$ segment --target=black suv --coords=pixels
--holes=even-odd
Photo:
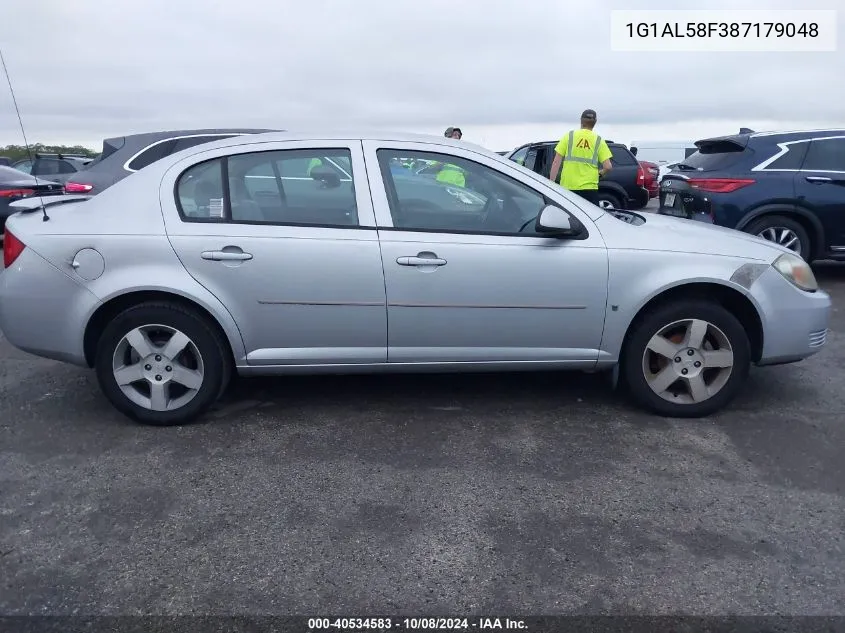
[[[599,181],[599,204],[602,208],[639,209],[645,206],[649,200],[649,193],[645,186],[645,173],[636,158],[624,144],[606,141],[613,155],[611,159],[613,169]],[[507,154],[508,158],[544,176],[549,177],[557,141],[548,141],[528,144],[519,147]]]
[[[675,167],[661,182],[659,213],[707,222],[744,231],[784,245],[811,262],[817,259],[845,259],[845,129],[823,131],[746,133],[702,140],[695,144],[698,150]]]
[[[79,171],[83,170],[86,166],[92,162],[93,158],[74,154],[58,154],[36,153],[33,159],[24,159],[11,164],[13,168],[36,177],[41,177],[54,182],[64,182]]]

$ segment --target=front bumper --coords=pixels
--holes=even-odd
[[[83,346],[83,337],[88,315],[92,313],[100,302],[95,295],[55,267],[30,248],[26,248],[9,269],[0,271],[0,330],[11,344],[23,351],[44,357],[87,367]]]
[[[759,306],[763,323],[763,349],[758,365],[773,365],[799,361],[820,351],[826,342],[831,312],[831,300],[828,294],[822,290],[812,293],[801,291],[785,279],[773,268],[769,268],[756,281],[752,286],[751,291]]]

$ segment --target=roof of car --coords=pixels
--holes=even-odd
[[[816,129],[802,130],[780,131],[775,131],[755,132],[750,135],[751,138],[766,137],[777,137],[775,136],[786,137],[823,136],[829,134],[834,135],[845,134],[845,129],[841,128],[831,128],[827,129]]]
[[[279,131],[265,128],[211,128],[205,129],[170,130],[136,133],[105,138],[105,142],[130,140],[134,142],[139,141],[148,142],[175,137],[179,137],[209,134],[225,134],[229,133],[238,134],[254,134]]]
[[[302,131],[287,131],[283,132],[256,133],[245,141],[250,143],[263,142],[305,141],[336,140],[358,140],[391,141],[407,143],[414,142],[479,150],[490,153],[495,153],[483,147],[463,140],[450,139],[440,135],[431,135],[397,132],[380,132],[320,131],[316,132]],[[202,149],[219,148],[244,144],[245,139],[237,136],[203,144]]]

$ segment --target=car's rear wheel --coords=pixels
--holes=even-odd
[[[160,426],[178,425],[193,421],[213,404],[225,388],[230,376],[229,360],[223,340],[203,317],[178,305],[166,303],[142,303],[121,313],[108,323],[99,339],[95,365],[98,380],[104,393],[117,409],[138,422]]]
[[[751,361],[750,343],[744,328],[735,316],[720,305],[700,300],[683,300],[656,308],[635,323],[623,351],[622,372],[631,395],[643,406],[661,415],[675,417],[704,417],[721,409],[733,399],[747,378]]]
[[[789,248],[808,262],[811,257],[811,242],[807,231],[800,223],[789,217],[777,215],[772,215],[764,217],[752,222],[744,231]]]

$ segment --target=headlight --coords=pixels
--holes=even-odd
[[[818,288],[817,281],[811,268],[802,258],[796,255],[784,253],[773,262],[772,266],[788,280],[800,289],[810,292],[815,292]]]

